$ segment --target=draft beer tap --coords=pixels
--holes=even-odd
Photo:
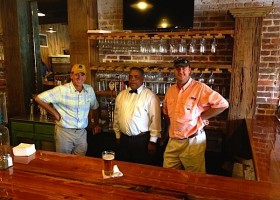
[[[114,109],[115,103],[113,99],[113,92],[115,88],[115,84],[112,80],[110,83],[109,81],[109,88],[111,92],[111,97],[109,101],[108,102],[108,114],[109,126],[108,128],[111,132],[113,129],[114,113]]]

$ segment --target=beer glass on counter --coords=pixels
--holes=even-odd
[[[104,175],[109,176],[113,175],[113,161],[115,157],[115,152],[113,151],[103,151],[102,153],[103,165]]]

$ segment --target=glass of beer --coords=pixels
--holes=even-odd
[[[113,161],[115,157],[115,152],[113,151],[104,151],[102,152],[103,166],[104,174],[107,176],[111,176],[113,173]]]

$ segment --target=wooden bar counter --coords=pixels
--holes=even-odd
[[[116,178],[103,179],[101,171],[102,169],[102,159],[90,157],[70,155],[53,152],[36,150],[38,151],[30,157],[14,157],[14,164],[11,168],[0,171],[1,175],[0,184],[0,199],[34,199],[38,200],[43,199],[115,199],[216,199],[280,199],[280,185],[277,183],[258,181],[251,181],[213,175],[192,173],[181,170],[167,169],[160,167],[143,165],[139,164],[115,161],[124,176]]]

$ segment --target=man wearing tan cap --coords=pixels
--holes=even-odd
[[[93,122],[92,127],[92,132],[95,133],[102,132],[98,122],[100,114],[98,101],[97,101],[95,93],[93,89],[90,85],[84,83],[86,79],[86,69],[85,65],[79,64],[75,64],[72,68],[70,77],[72,82],[57,86],[38,95],[35,99],[38,104],[54,116],[56,124],[54,134],[57,152],[81,155],[85,155],[87,150],[87,133],[85,129],[88,125],[88,117],[90,109],[92,110],[90,113],[91,121]]]

